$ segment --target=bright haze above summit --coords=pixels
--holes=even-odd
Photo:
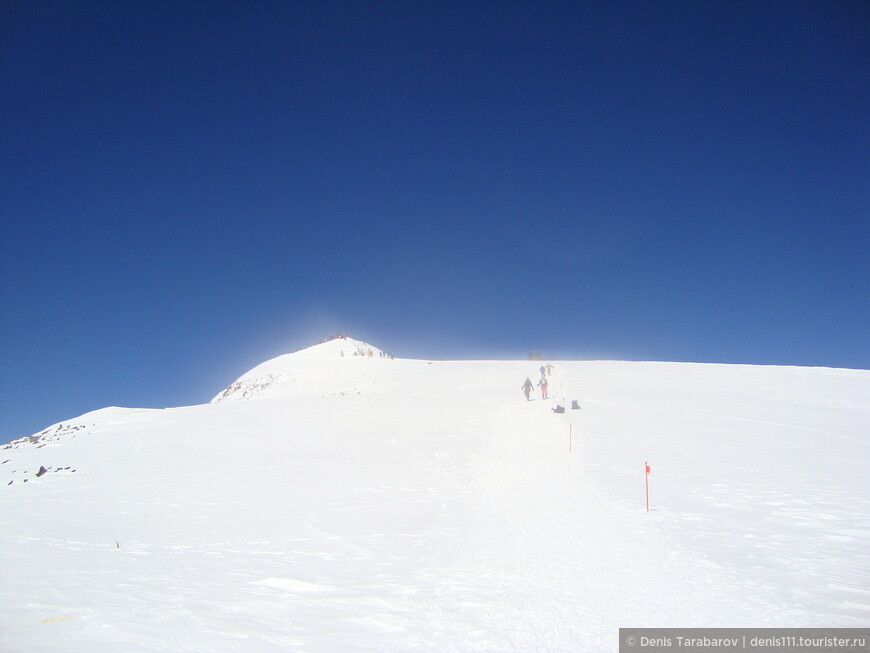
[[[0,306],[0,441],[37,431],[49,424],[107,405],[158,407],[206,402],[244,370],[342,331],[402,357],[517,358],[534,348],[549,357],[639,359],[869,368],[870,128],[870,8],[866,2],[606,2],[12,2],[0,8],[0,217]]]

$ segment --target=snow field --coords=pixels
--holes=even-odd
[[[341,357],[322,345],[325,353],[293,355],[263,371],[295,382],[257,386],[258,374],[244,376],[250,399],[159,411],[107,409],[64,423],[84,427],[41,448],[28,442],[0,454],[0,650],[69,651],[615,651],[619,626],[864,626],[870,614],[867,480],[860,467],[867,458],[870,373],[860,371],[653,363],[587,362],[557,363],[550,389],[580,400],[584,409],[555,415],[548,400],[526,402],[519,387],[526,375],[536,381],[538,362],[435,362]],[[651,463],[651,513],[643,505],[643,460]],[[39,465],[78,470],[32,478]],[[573,453],[568,452],[568,424],[573,424]]]
[[[699,552],[705,552],[720,564],[732,565],[760,585],[776,588],[783,604],[800,606],[839,625],[865,626],[870,620],[870,483],[862,465],[870,450],[867,426],[870,421],[870,373],[850,370],[654,363],[619,363],[608,366],[646,368],[650,376],[664,382],[657,390],[640,375],[635,383],[629,374],[620,374],[609,390],[603,377],[595,383],[597,396],[589,406],[595,409],[585,427],[596,432],[587,442],[596,480],[615,494],[629,495],[629,488],[638,487],[638,470],[620,464],[634,451],[644,451],[652,466],[651,491],[655,514]],[[677,406],[666,395],[677,392],[683,401]],[[587,364],[588,375],[596,364]]]

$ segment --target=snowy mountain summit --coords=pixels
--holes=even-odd
[[[374,380],[372,366],[362,367],[358,364],[376,359],[383,360],[386,355],[382,350],[367,343],[340,334],[320,343],[295,352],[271,359],[255,367],[240,377],[212,399],[211,403],[315,394],[329,394],[357,390],[356,386],[346,387],[348,379],[368,384]]]
[[[651,362],[392,359],[365,342],[341,336],[255,366],[206,404],[166,409],[107,408],[76,417],[0,448],[0,651],[128,651],[453,653],[503,651],[608,653],[619,649],[619,627],[858,627],[870,620],[870,495],[865,464],[869,457],[870,370]],[[580,406],[556,413],[550,394]],[[527,399],[521,388],[528,376],[536,389]],[[538,381],[550,362],[549,392]]]

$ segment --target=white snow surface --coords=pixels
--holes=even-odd
[[[556,415],[550,400],[526,400],[519,386],[527,376],[537,381],[539,362],[394,360],[338,354],[357,343],[340,340],[269,361],[241,377],[234,398],[257,398],[162,410],[108,408],[59,424],[0,449],[0,651],[218,651],[397,652],[617,651],[619,627],[830,627],[870,625],[870,372],[840,369],[641,362],[556,362],[549,386],[568,410]],[[644,461],[650,461],[650,513],[645,510]]]
[[[358,393],[357,384],[366,384],[372,381],[370,368],[345,366],[335,369],[335,358],[380,358],[383,351],[366,343],[345,337],[330,340],[299,351],[274,358],[259,365],[243,375],[212,399],[212,403],[276,397],[315,397],[323,393]],[[340,390],[336,384],[336,370],[344,380]]]

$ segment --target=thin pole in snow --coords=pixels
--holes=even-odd
[[[646,496],[646,511],[649,512],[649,498],[648,477],[650,472],[650,468],[647,461],[645,461],[645,474]]]

